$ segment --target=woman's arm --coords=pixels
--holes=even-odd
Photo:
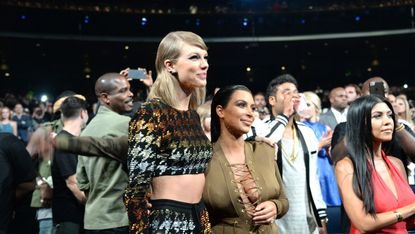
[[[337,182],[344,206],[349,218],[353,224],[360,232],[364,233],[377,230],[394,224],[398,222],[398,217],[400,216],[405,219],[415,214],[415,204],[408,205],[395,210],[376,214],[376,218],[365,212],[363,202],[354,192],[352,183],[354,174],[352,162],[347,156],[336,164],[335,169],[336,180]]]
[[[58,134],[54,140],[55,148],[62,151],[70,153],[82,155],[87,156],[100,156],[104,155],[116,160],[124,164],[126,163],[126,159],[128,150],[128,140],[127,136],[115,137],[105,137],[101,138],[97,137],[70,137],[63,134]]]
[[[149,225],[149,217],[150,213],[149,206],[149,199],[151,191],[151,183],[156,167],[160,162],[159,153],[162,136],[162,132],[160,124],[161,109],[154,110],[151,104],[144,105],[137,112],[134,119],[130,120],[129,135],[128,139],[129,145],[127,160],[129,179],[124,198],[124,202],[128,213],[130,228],[130,233],[147,233]]]
[[[17,122],[13,121],[11,121],[11,125],[13,130],[13,134],[16,136],[18,136],[17,126]]]
[[[287,212],[289,208],[289,203],[285,193],[285,189],[283,183],[277,164],[276,164],[274,160],[275,170],[275,175],[277,179],[278,183],[280,187],[280,195],[276,199],[272,200],[276,205],[277,209],[277,219],[283,217]]]
[[[268,224],[276,219],[281,218],[288,210],[289,205],[288,200],[285,193],[283,183],[279,172],[278,167],[272,157],[271,163],[273,163],[275,168],[275,175],[280,188],[279,194],[275,194],[274,198],[263,202],[257,205],[254,215],[253,220],[258,224]]]
[[[402,148],[406,155],[410,158],[412,162],[415,162],[415,143],[414,145],[415,139],[415,134],[410,128],[405,125],[403,125],[403,129],[397,130],[395,136],[397,139],[397,141]]]

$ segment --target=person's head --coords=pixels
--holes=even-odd
[[[387,99],[392,105],[393,107],[395,104],[396,100],[396,96],[393,94],[389,93],[386,98],[387,98]]]
[[[410,108],[409,103],[406,96],[404,95],[399,95],[397,96],[396,97],[396,106],[395,111],[397,115],[398,113],[399,118],[400,118],[407,121],[412,124],[412,120],[411,116],[412,116]]]
[[[203,104],[199,106],[196,110],[200,118],[202,128],[208,138],[211,139],[211,134],[210,136],[211,128],[211,101],[208,101]]]
[[[389,93],[389,86],[387,82],[381,77],[375,76],[377,77],[374,77],[370,78],[363,83],[362,88],[362,95],[370,95],[370,88],[371,84],[373,84],[377,82],[382,82],[384,85],[384,93],[386,98]]]
[[[0,109],[1,113],[0,117],[0,121],[5,120],[11,120],[12,114],[10,109],[6,106],[5,106]]]
[[[383,143],[389,142],[393,139],[395,128],[394,129],[395,116],[391,104],[385,99],[375,96],[370,95],[368,96],[363,96],[357,99],[350,105],[347,116],[346,129],[346,134],[345,139],[347,151],[354,165],[356,175],[353,179],[353,185],[354,191],[363,201],[366,212],[372,215],[376,215],[376,211],[374,207],[373,196],[373,184],[371,180],[371,174],[367,164],[374,165],[374,153],[375,148]]]
[[[130,90],[130,85],[127,79],[123,76],[117,73],[107,73],[98,78],[95,84],[95,93],[99,100],[101,104],[107,107],[113,111],[122,114],[131,111],[133,106],[133,94]]]
[[[232,135],[233,137],[238,138],[249,131],[254,120],[253,110],[255,106],[251,91],[246,87],[242,85],[234,85],[232,86],[228,86],[219,90],[213,97],[211,109],[211,134],[212,142],[216,142],[222,134]]]
[[[68,121],[74,120],[78,119],[82,121],[82,126],[83,128],[86,124],[89,118],[87,108],[87,103],[83,100],[79,98],[74,96],[70,96],[65,99],[60,107],[61,115],[61,119],[62,119],[64,123]]]
[[[307,91],[303,93],[307,103],[307,107],[310,109],[305,113],[306,115],[300,117],[309,120],[315,119],[317,121],[321,112],[321,101],[319,97],[316,93],[309,91]]]
[[[22,115],[24,110],[24,109],[21,103],[17,103],[14,107],[14,112],[18,115]]]
[[[256,109],[261,110],[266,107],[265,95],[261,92],[259,92],[254,95],[254,100],[256,108]]]
[[[271,111],[273,116],[280,114],[283,112],[284,105],[283,101],[286,96],[290,96],[294,98],[299,98],[298,88],[297,90],[298,85],[295,78],[289,74],[285,74],[277,77],[270,81],[267,88],[267,93],[268,101],[271,107]]]
[[[53,148],[51,136],[51,132],[52,132],[51,128],[43,126],[40,126],[33,132],[31,137],[26,148],[32,157],[36,157],[40,158],[44,160],[50,160],[53,153]]]
[[[201,37],[194,33],[185,31],[176,31],[168,34],[163,38],[159,45],[155,63],[157,74],[157,78],[150,91],[147,99],[157,98],[161,99],[167,104],[171,106],[177,106],[178,102],[178,94],[181,90],[191,96],[189,107],[195,109],[204,102],[206,90],[205,89],[207,81],[207,72],[209,67],[207,59],[207,47]]]
[[[349,105],[355,100],[359,97],[361,96],[361,90],[358,85],[354,84],[349,84],[345,86],[345,90],[346,94],[347,102]]]
[[[389,142],[392,138],[394,127],[395,117],[392,105],[385,99],[375,96],[370,95],[368,96],[364,96],[355,100],[349,108],[347,116],[346,133],[348,145],[355,146],[355,144],[364,145],[368,149],[372,149],[374,142]]]
[[[56,100],[53,104],[52,109],[53,113],[59,113],[60,109],[61,106],[64,100],[69,97],[73,96],[81,99],[85,101],[87,99],[82,95],[78,94],[73,91],[69,90],[66,90],[61,93],[60,93],[56,99]]]
[[[346,108],[348,104],[347,103],[346,92],[344,88],[342,87],[337,87],[333,89],[332,89],[329,94],[329,101],[331,105],[331,107],[341,112]]]

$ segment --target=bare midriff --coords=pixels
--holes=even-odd
[[[201,201],[205,181],[205,177],[203,173],[199,174],[178,175],[170,176],[162,176],[153,178],[152,183],[152,193],[151,200],[162,199],[166,199],[184,202],[193,204]]]

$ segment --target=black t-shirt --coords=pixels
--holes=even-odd
[[[63,222],[74,222],[82,225],[83,216],[84,212],[84,206],[80,204],[76,198],[66,184],[66,180],[68,177],[76,174],[77,161],[78,161],[77,155],[63,152],[58,150],[57,149],[54,153],[53,161],[51,167],[54,188],[53,191],[53,201],[52,206],[53,220],[55,224]],[[66,135],[72,137],[72,135],[63,129],[58,135]]]
[[[19,139],[12,134],[8,133],[0,133],[0,232],[7,232],[7,227],[10,221],[15,203],[15,196],[16,186],[21,183],[33,181],[35,179],[36,175],[31,158],[24,145]]]

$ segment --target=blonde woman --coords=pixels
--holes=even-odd
[[[210,233],[210,225],[206,209],[201,199],[205,180],[204,173],[212,154],[210,142],[206,136],[201,126],[199,117],[195,109],[204,102],[207,73],[209,67],[207,59],[208,54],[206,45],[201,37],[191,32],[178,31],[170,33],[163,38],[158,47],[156,62],[157,78],[150,90],[147,102],[143,103],[130,123],[128,139],[129,146],[127,158],[129,181],[125,195],[125,202],[130,223],[130,233]]]
[[[396,113],[398,116],[398,122],[400,122],[406,125],[413,130],[415,130],[413,120],[412,122],[411,112],[408,101],[406,95],[401,95],[403,94],[396,96],[395,106],[396,112]]]
[[[11,110],[7,107],[3,107],[1,108],[0,109],[1,113],[0,118],[0,132],[7,132],[11,133],[16,136],[17,136],[17,125],[16,121],[11,120],[12,115]]]
[[[320,184],[323,198],[327,206],[341,206],[341,201],[340,196],[338,191],[334,174],[332,162],[329,155],[327,150],[330,145],[332,133],[331,129],[327,126],[323,124],[318,121],[321,110],[321,101],[317,94],[307,90],[304,94],[308,108],[308,113],[302,114],[303,123],[310,127],[314,132],[316,136],[319,141],[318,164],[318,171],[320,180]]]
[[[210,141],[211,137],[211,101],[208,101],[198,107],[197,110],[196,110],[199,115],[202,128],[205,134],[208,138]]]

